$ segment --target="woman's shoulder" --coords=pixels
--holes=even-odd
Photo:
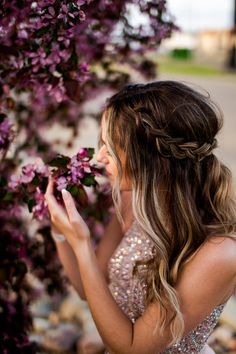
[[[186,263],[196,263],[201,262],[212,263],[217,262],[218,264],[221,262],[231,265],[235,265],[235,274],[236,272],[236,234],[234,235],[219,235],[209,236],[200,246],[193,254]]]
[[[235,290],[236,284],[236,238],[225,236],[211,236],[203,243],[190,259],[189,261],[184,264],[180,275],[179,282],[180,287],[183,286],[187,292],[192,292],[193,288],[196,293],[196,289],[200,286],[202,294],[213,297],[216,304],[222,304],[232,295]]]
[[[236,273],[236,234],[234,235],[222,235],[212,236],[208,237],[206,241],[203,244],[198,253],[198,257],[206,259],[206,262],[212,263],[216,262],[223,265],[228,266]]]

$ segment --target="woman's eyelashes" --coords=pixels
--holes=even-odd
[[[106,155],[111,156],[111,154],[108,149],[106,145],[107,144],[103,144],[103,145]]]

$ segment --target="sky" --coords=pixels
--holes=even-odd
[[[181,28],[183,30],[190,31],[194,31],[212,29],[228,29],[232,27],[233,21],[233,16],[234,0],[167,0],[167,4],[169,9],[171,13],[175,18],[177,23]]]

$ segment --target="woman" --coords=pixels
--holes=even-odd
[[[230,171],[213,155],[217,143],[215,137],[222,125],[221,115],[209,98],[185,85],[174,81],[161,81],[141,85],[129,85],[109,99],[102,118],[101,131],[101,146],[97,159],[104,164],[113,189],[113,196],[116,212],[95,254],[91,245],[89,229],[75,208],[73,199],[68,192],[62,191],[66,211],[59,206],[52,194],[53,181],[50,181],[45,195],[54,228],[65,236],[66,242],[58,243],[58,251],[68,275],[82,298],[86,298],[96,325],[107,351],[111,354],[212,353],[206,342],[229,298],[236,289],[236,266],[235,205],[232,199],[230,186],[231,180]],[[134,219],[123,237],[122,230],[122,204],[121,191],[132,193],[132,210]]]

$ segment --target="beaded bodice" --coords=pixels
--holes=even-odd
[[[137,318],[141,316],[145,309],[145,303],[146,285],[143,277],[137,276],[133,276],[133,267],[137,260],[142,260],[151,258],[153,255],[153,246],[152,241],[145,236],[141,231],[136,221],[135,220],[129,229],[128,229],[119,245],[112,256],[109,262],[109,276],[110,280],[109,287],[114,298],[119,306],[134,324]],[[208,316],[193,330],[178,343],[165,350],[162,354],[174,354],[185,353],[192,354],[199,353],[202,349],[215,326],[220,315],[223,310],[225,303],[216,307],[209,316]],[[144,270],[145,265],[141,265],[141,275]]]

